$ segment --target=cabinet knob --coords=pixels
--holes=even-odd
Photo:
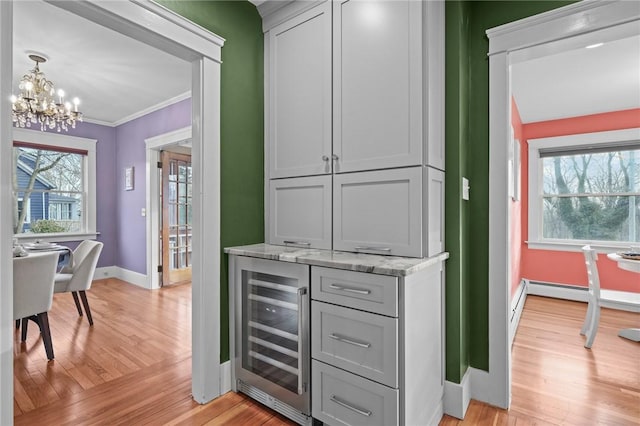
[[[329,161],[329,157],[327,155],[323,155],[322,158],[323,161],[327,162]]]
[[[338,155],[334,154],[332,154],[332,158],[335,162],[336,161],[339,159]]]

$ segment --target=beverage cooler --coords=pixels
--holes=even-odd
[[[235,378],[235,390],[242,392],[301,424],[311,424],[309,384],[310,355],[309,348],[309,265],[289,264],[261,259],[233,256],[230,295],[232,291],[234,316],[233,359]]]

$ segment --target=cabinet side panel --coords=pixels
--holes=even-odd
[[[399,316],[405,324],[400,326],[401,334],[401,365],[401,407],[404,407],[404,424],[408,425],[429,424],[430,419],[442,417],[443,379],[442,373],[443,365],[442,338],[442,262],[417,273],[406,277],[400,287],[404,315]]]

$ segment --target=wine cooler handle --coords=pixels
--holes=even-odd
[[[304,299],[307,292],[307,287],[298,288],[298,364],[298,394],[301,395],[305,392],[304,385],[304,379],[306,375],[304,359],[306,352],[304,349],[303,338],[306,334],[306,330],[303,330],[304,324],[303,320],[306,313],[304,310]]]

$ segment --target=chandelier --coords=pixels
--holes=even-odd
[[[73,100],[73,105],[69,102],[64,100],[64,91],[59,89],[56,94],[53,82],[47,80],[44,73],[39,70],[39,64],[46,62],[46,58],[40,55],[30,54],[29,58],[35,62],[35,67],[20,80],[19,86],[20,94],[11,96],[13,122],[16,127],[29,128],[33,125],[40,125],[40,130],[54,129],[68,131],[69,126],[75,129],[77,121],[82,122],[82,113],[78,111],[79,100],[76,96]]]

